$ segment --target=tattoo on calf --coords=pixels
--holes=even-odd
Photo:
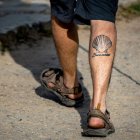
[[[100,35],[98,36],[93,40],[92,47],[96,49],[96,51],[93,55],[92,57],[99,56],[110,56],[109,52],[108,54],[108,50],[111,46],[112,48],[112,42],[109,37],[108,37],[104,35]]]

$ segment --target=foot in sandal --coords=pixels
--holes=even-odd
[[[101,110],[97,109],[93,109],[89,111],[88,116],[87,122],[88,124],[87,129],[84,130],[82,134],[83,136],[96,137],[105,137],[109,135],[110,134],[115,132],[115,129],[111,121],[110,120],[110,113],[106,110],[104,114]],[[92,119],[95,118],[94,121],[91,121],[91,119]],[[93,122],[95,123],[92,123]]]
[[[82,88],[80,84],[76,87],[71,88],[67,88],[64,84],[63,77],[63,71],[61,69],[55,68],[49,68],[51,69],[47,69],[42,72],[40,79],[43,86],[45,86],[46,89],[50,91],[57,96],[62,104],[68,107],[72,107],[74,106],[76,107],[82,105],[83,101],[84,101],[84,97],[82,92]]]

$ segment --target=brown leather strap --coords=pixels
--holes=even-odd
[[[88,114],[88,122],[91,117],[96,117],[101,119],[104,120],[105,124],[105,127],[109,127],[112,128],[113,126],[109,119],[110,119],[110,115],[108,111],[105,112],[105,114],[99,110],[97,109],[95,109],[91,110]]]
[[[48,86],[48,83],[52,83],[54,84],[54,88],[53,86],[52,89],[58,92],[63,95],[75,94],[75,95],[80,93],[81,91],[82,93],[82,88],[80,84],[76,87],[71,88],[67,88],[64,84],[63,77],[63,73],[61,69],[56,68],[54,69],[48,69],[44,71],[43,71],[42,75],[42,79],[46,86]]]

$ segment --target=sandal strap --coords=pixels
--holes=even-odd
[[[52,89],[58,92],[62,95],[64,95],[75,94],[75,95],[80,93],[81,91],[82,93],[82,88],[79,82],[79,85],[77,87],[69,88],[68,88],[64,85],[63,78],[63,71],[61,69],[55,68],[52,68],[48,69],[42,72],[42,79],[46,86],[47,86],[47,83],[52,83],[54,84],[54,88],[53,86]]]
[[[104,120],[105,124],[105,127],[113,128],[114,127],[112,123],[110,121],[110,113],[106,110],[105,114],[98,109],[94,109],[90,111],[89,110],[88,117],[88,122],[91,117],[96,117],[101,119]]]

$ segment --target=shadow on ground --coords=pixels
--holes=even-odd
[[[40,83],[39,76],[40,78],[40,73],[45,69],[51,67],[60,67],[58,60],[53,43],[52,44],[52,39],[48,38],[42,38],[43,42],[44,43],[40,44],[42,41],[31,42],[29,45],[27,42],[20,45],[14,50],[9,52],[14,61],[19,65],[20,65],[30,71],[36,81]],[[83,106],[78,108],[75,108],[80,115],[81,119],[81,127],[84,129],[86,127],[87,117],[87,111],[88,113],[90,99],[89,94],[82,81],[82,74],[78,70],[79,79],[82,85],[84,94],[85,96],[85,100]],[[47,92],[41,85],[35,89],[35,93],[42,98],[52,100],[60,104],[61,104],[57,98],[49,92]],[[30,4],[30,6],[37,6],[37,4]],[[3,2],[2,4],[4,5],[6,1],[1,1]],[[23,4],[20,0],[18,1],[22,4]],[[23,3],[26,4],[28,3]],[[28,80],[27,82],[29,82]]]
[[[46,37],[43,41],[44,46],[38,46],[42,44],[38,44],[32,48],[26,47],[23,45],[19,46],[19,49],[17,50],[11,51],[9,52],[11,56],[17,64],[18,64],[25,68],[31,72],[35,80],[40,83],[40,79],[39,78],[42,71],[47,68],[54,67],[60,67],[55,50],[54,46],[52,42],[52,39],[46,39]],[[80,83],[81,83],[83,88],[83,92],[85,96],[85,100],[83,106],[81,107],[75,108],[80,115],[81,117],[81,126],[83,130],[86,126],[87,120],[87,113],[89,108],[90,98],[89,94],[87,90],[82,81],[82,75],[79,70],[78,73],[78,75]],[[43,87],[41,85],[35,89],[35,93],[42,98],[52,100],[57,103],[61,104],[54,94],[52,94]],[[28,80],[27,82],[29,82]],[[47,103],[47,100],[46,101]]]

